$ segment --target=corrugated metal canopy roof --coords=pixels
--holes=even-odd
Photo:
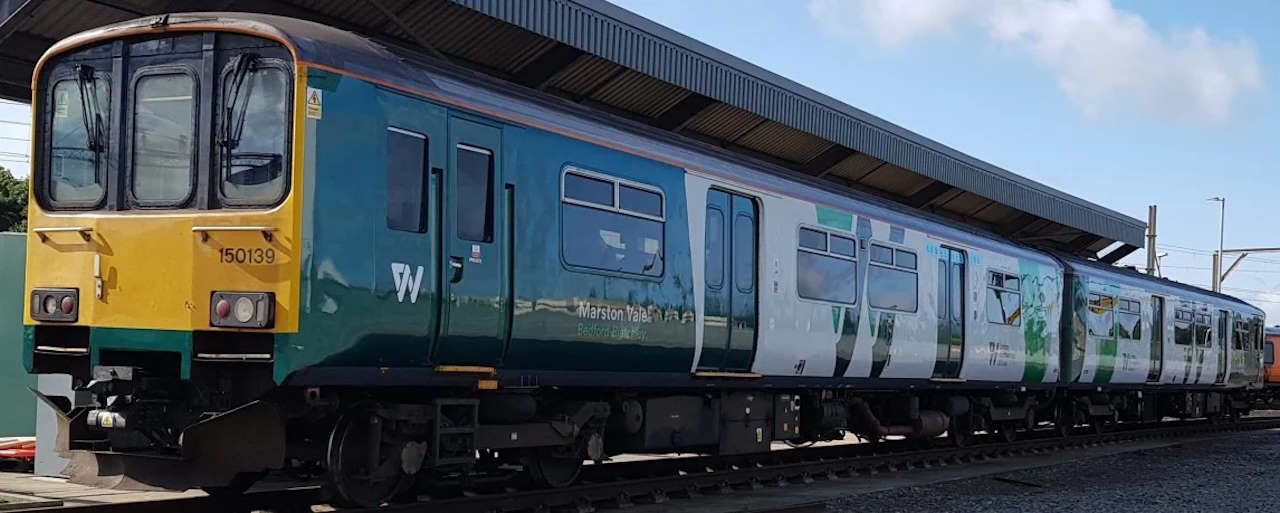
[[[240,10],[298,17],[362,33],[391,45],[417,49],[498,77],[810,175],[976,225],[1026,243],[1089,256],[1114,246],[1101,260],[1112,262],[1142,246],[1146,223],[1035,182],[972,157],[751,64],[601,0],[0,0],[0,97],[27,101],[33,64],[54,41],[83,30],[144,15],[195,10]]]

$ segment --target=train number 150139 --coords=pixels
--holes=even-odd
[[[276,260],[276,251],[272,248],[222,248],[219,252],[220,263],[227,264],[248,264],[253,265],[274,264]]]

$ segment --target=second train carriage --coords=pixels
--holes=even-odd
[[[419,481],[519,464],[544,485],[570,483],[583,461],[619,452],[699,451],[727,454],[767,451],[772,440],[824,440],[852,431],[866,437],[942,435],[964,444],[975,430],[1010,436],[1049,420],[1066,434],[1075,425],[1176,416],[1225,416],[1243,409],[1238,393],[1260,382],[1262,312],[1236,299],[1032,249],[943,219],[811,180],[402,52],[394,53],[351,34],[299,20],[241,14],[189,14],[129,22],[82,34],[58,44],[40,61],[34,90],[35,164],[28,243],[26,365],[33,372],[71,373],[81,394],[65,408],[63,450],[73,450],[77,478],[107,477],[175,488],[243,486],[268,468],[314,463],[325,469],[341,495],[352,502],[376,505]]]

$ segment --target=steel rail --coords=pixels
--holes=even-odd
[[[695,499],[703,495],[811,483],[819,480],[832,481],[863,475],[972,463],[1013,456],[1039,454],[1154,439],[1187,437],[1212,433],[1280,428],[1280,418],[1268,417],[1218,424],[1201,421],[1176,421],[1154,426],[1148,424],[1101,434],[1075,435],[1065,439],[1040,430],[1030,439],[1006,443],[978,444],[962,448],[934,448],[907,450],[919,446],[908,443],[853,444],[793,449],[762,454],[727,457],[710,456],[660,459],[585,467],[583,478],[586,482],[565,488],[513,491],[500,487],[494,493],[472,492],[460,497],[441,499],[430,498],[413,503],[392,505],[375,509],[340,510],[358,513],[368,512],[421,513],[444,511],[451,513],[501,513],[568,508],[583,512],[593,511],[599,506],[625,507],[639,503],[664,503],[674,498]],[[179,511],[189,513],[249,511],[304,512],[331,499],[320,487],[312,486],[281,490],[253,492],[227,499],[201,496],[143,502],[100,504],[10,511],[50,511],[84,513],[163,512]],[[822,510],[819,503],[784,506],[776,512],[803,513]]]

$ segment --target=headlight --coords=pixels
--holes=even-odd
[[[30,312],[33,319],[38,321],[59,322],[76,322],[78,318],[78,289],[61,289],[39,288],[32,291]]]
[[[274,294],[259,292],[212,292],[210,306],[210,325],[217,327],[242,328],[250,328],[259,329],[272,327],[274,320]]]

